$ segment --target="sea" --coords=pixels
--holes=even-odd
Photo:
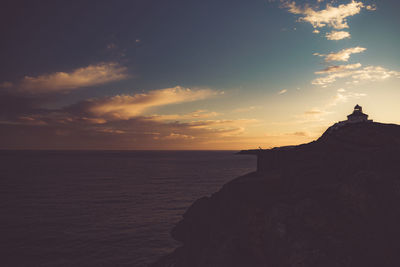
[[[181,244],[171,238],[170,230],[181,218],[186,209],[197,199],[204,196],[209,196],[220,189],[222,185],[239,176],[254,171],[256,167],[256,159],[250,155],[236,155],[234,151],[0,151],[0,266],[53,266],[97,266],[146,266],[161,256],[171,252]]]

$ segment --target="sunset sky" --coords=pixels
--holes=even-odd
[[[221,0],[186,1],[171,0],[99,1],[25,1],[5,1],[0,11],[1,30],[0,107],[0,149],[233,149],[264,148],[308,142],[317,138],[332,124],[346,118],[356,104],[362,105],[364,110],[374,121],[400,123],[400,17],[398,0],[351,1]]]

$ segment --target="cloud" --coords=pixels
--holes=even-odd
[[[379,81],[395,77],[400,79],[400,72],[386,69],[386,68],[379,66],[368,66],[361,69],[354,69],[356,70],[348,69],[343,69],[343,70],[331,73],[327,72],[328,75],[319,78],[313,79],[312,84],[321,86],[325,87],[330,84],[336,82],[337,79],[350,78],[350,83],[358,83],[362,81]]]
[[[118,95],[84,100],[68,106],[56,109],[40,108],[48,103],[48,98],[10,94],[0,93],[0,119],[4,122],[17,122],[23,124],[28,122],[38,124],[44,122],[51,124],[68,124],[73,123],[85,125],[96,125],[105,124],[110,121],[127,120],[134,118],[139,118],[143,120],[164,122],[173,121],[191,121],[209,118],[222,115],[216,112],[204,110],[196,110],[188,113],[180,114],[159,114],[153,113],[154,110],[164,106],[185,103],[207,99],[219,95],[223,94],[223,92],[209,89],[191,89],[178,86],[171,88],[167,88],[129,95]]]
[[[366,93],[348,92],[344,88],[339,88],[336,92],[334,96],[324,105],[321,107],[315,107],[295,116],[296,120],[296,123],[309,123],[320,122],[325,121],[326,116],[333,113],[330,109],[335,106],[341,103],[344,103],[352,99],[359,99],[366,96]]]
[[[191,127],[191,128],[204,129],[212,129],[219,128],[222,126],[230,128],[233,126],[234,127],[242,127],[249,124],[253,124],[257,122],[257,120],[253,119],[236,119],[234,120],[205,120],[188,122],[187,125]]]
[[[244,107],[235,109],[231,112],[236,113],[244,113],[260,109],[262,107],[260,106],[250,106],[248,107]]]
[[[286,133],[286,135],[295,136],[306,137],[310,135],[306,132],[304,131],[296,131],[298,132]]]
[[[20,116],[19,118],[18,116],[19,123],[29,125],[47,125],[47,123],[39,118],[39,119],[34,116]]]
[[[342,72],[346,70],[358,69],[359,68],[362,66],[360,63],[355,63],[357,64],[338,65],[330,66],[320,71],[315,72],[315,74],[326,74],[338,72]]]
[[[334,106],[338,105],[337,104],[346,102],[351,99],[360,99],[361,97],[365,97],[366,95],[365,93],[347,92],[343,89],[342,88],[337,90],[336,94],[332,99],[326,106],[328,108]]]
[[[316,115],[320,115],[324,113],[324,111],[322,111],[316,108],[313,109],[309,110],[308,110],[303,113],[306,115],[314,116]]]
[[[349,32],[343,31],[331,31],[330,33],[326,33],[326,38],[329,40],[341,40],[346,38],[350,38],[351,36]]]
[[[177,86],[178,87],[147,91],[149,92],[129,95],[117,95],[109,97],[97,98],[85,100],[63,108],[57,109],[38,109],[33,106],[31,101],[38,98],[29,98],[17,96],[9,96],[5,95],[0,99],[5,101],[0,108],[4,107],[3,117],[9,120],[18,120],[19,123],[44,121],[48,124],[70,124],[95,125],[106,124],[113,121],[119,121],[135,119],[146,121],[162,122],[187,120],[191,122],[220,115],[218,113],[205,110],[197,110],[184,114],[150,114],[152,109],[168,105],[197,101],[209,98],[224,93],[208,89],[190,89]],[[223,122],[218,122],[214,121],[214,123],[220,124]],[[194,125],[188,125],[189,128]]]
[[[3,82],[1,83],[0,84],[0,88],[7,88],[5,89],[12,88],[14,86],[13,83],[9,82]]]
[[[92,99],[84,101],[71,107],[73,110],[77,108],[83,110],[93,116],[104,118],[108,120],[126,120],[132,118],[141,116],[150,109],[167,105],[176,104],[201,100],[215,96],[222,93],[208,89],[204,89],[194,90],[177,86],[177,87],[155,90],[145,93],[129,95],[118,95],[110,97],[106,97],[99,99]]]
[[[98,128],[97,131],[99,132],[111,134],[123,134],[127,133],[126,131],[110,128]]]
[[[384,68],[380,66],[369,66],[367,67],[366,67],[362,70],[357,71],[353,71],[352,76],[353,80],[364,81],[375,81],[382,80],[393,77],[400,78],[400,72],[396,71],[392,71]]]
[[[368,5],[367,4],[366,9],[370,11],[374,11],[378,9],[377,8],[376,5]]]
[[[325,110],[325,109],[314,107],[314,108],[307,110],[301,114],[296,115],[294,116],[296,119],[296,123],[300,123],[300,124],[304,123],[317,122],[323,121],[324,119],[323,117],[328,114],[330,113]]]
[[[280,91],[277,93],[280,95],[287,93],[288,90],[286,89],[284,89]]]
[[[186,125],[192,129],[201,129],[205,130],[209,132],[213,132],[217,136],[235,136],[244,133],[246,125],[254,124],[258,122],[258,120],[252,119],[235,119],[233,120],[209,120],[195,121],[186,123]]]
[[[342,4],[336,7],[335,7],[328,3],[324,9],[318,10],[306,4],[304,7],[299,6],[293,1],[284,1],[283,6],[285,9],[286,7],[291,14],[301,15],[299,21],[303,21],[308,22],[315,28],[321,28],[327,26],[337,29],[341,29],[348,28],[347,18],[354,15],[359,14],[362,8],[366,8],[362,2],[358,2],[354,0],[347,4]],[[373,9],[368,8],[369,11]]]
[[[94,86],[125,79],[128,77],[127,73],[127,68],[116,63],[110,62],[112,63],[102,63],[81,68],[76,69],[70,72],[58,72],[42,75],[35,77],[26,76],[21,80],[19,84],[15,85],[19,91],[32,93],[33,94],[41,93],[62,92],[74,90],[84,87]]]
[[[352,47],[354,48],[350,48],[344,49],[338,52],[334,53],[325,54],[315,53],[313,55],[324,57],[325,62],[338,61],[343,61],[347,62],[349,59],[351,55],[351,54],[364,52],[366,49],[367,48],[359,47]]]
[[[169,140],[188,140],[188,139],[190,140],[195,138],[194,136],[183,134],[176,133],[172,133],[164,137],[162,137],[162,139]],[[159,139],[159,137],[154,137],[155,140]]]
[[[0,129],[2,133],[1,148],[16,148],[67,149],[184,149],[201,149],[213,147],[209,143],[214,142],[219,146],[223,143],[229,145],[229,141],[242,142],[241,136],[245,133],[245,126],[258,122],[254,120],[205,120],[185,122],[174,121],[170,122],[154,120],[143,117],[137,117],[124,120],[118,120],[104,121],[100,124],[90,123],[86,114],[78,113],[72,114],[65,110],[56,112],[49,110],[48,113],[33,114],[7,121],[0,121]]]
[[[179,121],[188,120],[201,119],[213,117],[220,115],[219,113],[215,112],[210,112],[206,110],[199,110],[185,114],[166,114],[162,115],[154,114],[156,115],[147,116],[146,119],[154,120],[159,121]]]

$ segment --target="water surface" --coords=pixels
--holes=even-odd
[[[255,170],[256,159],[251,156],[235,155],[233,151],[0,151],[0,181],[1,237],[0,250],[1,266],[145,266],[178,245],[169,235],[170,230],[187,208],[194,200],[217,191],[223,184],[238,176]]]

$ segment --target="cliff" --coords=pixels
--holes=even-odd
[[[173,238],[184,244],[172,253],[158,260],[153,266],[283,266],[322,266],[326,267],[341,266],[400,266],[400,207],[400,162],[399,158],[400,146],[400,125],[365,122],[329,129],[317,140],[311,143],[280,150],[274,164],[257,172],[237,178],[223,186],[221,190],[210,197],[205,197],[198,200],[188,209],[181,220],[171,232]]]

